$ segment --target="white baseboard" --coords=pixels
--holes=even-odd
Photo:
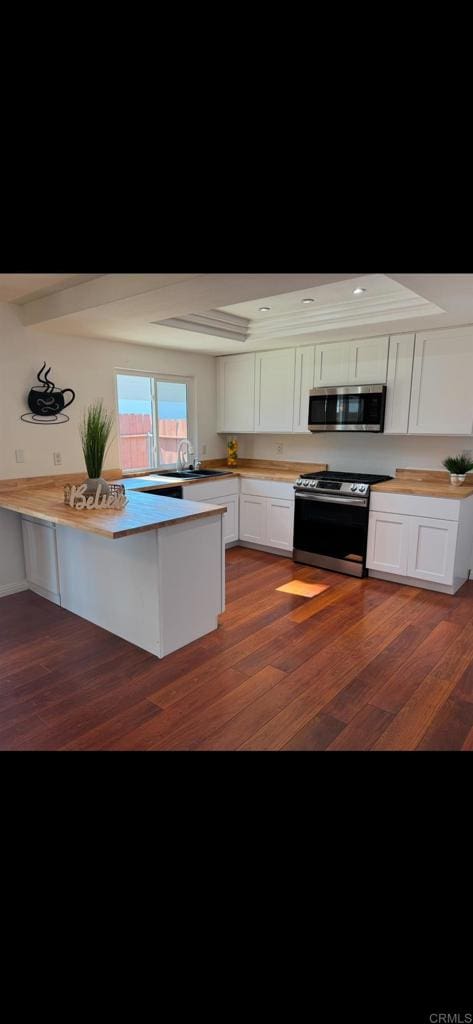
[[[29,585],[27,581],[23,580],[12,584],[0,585],[0,598],[6,596],[21,592],[29,589]]]

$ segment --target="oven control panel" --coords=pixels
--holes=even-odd
[[[365,483],[350,482],[339,480],[315,479],[300,477],[296,480],[295,487],[308,491],[317,491],[325,494],[334,493],[343,496],[347,496],[356,495],[362,497],[367,497],[369,492],[369,485]]]

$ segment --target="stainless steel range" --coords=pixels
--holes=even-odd
[[[303,474],[297,480],[295,486],[295,505],[293,555],[294,561],[316,566],[359,577],[366,576],[366,551],[368,530],[370,485],[391,479],[389,475],[380,475],[334,472],[319,472],[311,474]]]

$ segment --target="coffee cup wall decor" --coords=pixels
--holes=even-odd
[[[68,422],[69,418],[63,411],[75,400],[75,392],[70,388],[59,389],[49,378],[51,367],[46,370],[46,363],[45,361],[37,375],[38,385],[34,385],[30,390],[27,399],[30,412],[20,416],[24,422],[48,424]]]

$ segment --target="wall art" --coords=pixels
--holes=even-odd
[[[62,411],[74,401],[75,393],[71,388],[60,389],[50,380],[51,366],[45,373],[46,361],[36,376],[39,383],[31,388],[27,397],[30,412],[21,416],[22,420],[29,423],[51,424],[68,422],[69,417]],[[64,398],[68,393],[72,396],[67,402]]]

